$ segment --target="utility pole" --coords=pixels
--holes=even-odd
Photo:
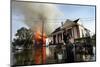
[[[42,60],[41,58],[42,64],[45,64],[46,62],[46,46],[44,33],[44,28],[45,18],[42,14],[38,15],[40,16],[39,20],[40,18],[40,23],[42,23],[41,26],[42,24],[41,33],[41,47],[40,45],[41,53],[42,53],[41,56]]]
[[[42,56],[41,54],[42,58],[42,64],[44,64],[44,56],[43,51],[44,53],[43,48],[44,46],[43,39],[44,27],[44,20],[45,20],[43,16],[41,14],[40,16],[40,21],[43,21],[41,22],[42,24],[42,33],[41,38],[42,36],[41,40],[42,38],[41,43],[41,50]]]
[[[43,54],[43,47],[44,47],[43,43],[43,39],[44,27],[44,18],[42,18],[42,63],[43,65],[44,61],[43,57],[44,59]]]

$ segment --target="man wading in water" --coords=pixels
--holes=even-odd
[[[65,62],[69,63],[74,62],[74,54],[73,49],[74,47],[71,41],[71,40],[74,41],[70,38],[72,38],[71,35],[71,33],[70,35],[68,31],[67,33],[65,29],[63,35],[63,40],[66,46],[65,45],[66,49],[66,52],[67,56],[65,60]]]

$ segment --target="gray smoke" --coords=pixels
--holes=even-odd
[[[47,33],[45,34],[50,34],[54,29],[60,25],[62,24],[56,22],[59,22],[55,19],[57,19],[61,16],[59,15],[62,15],[60,11],[58,10],[56,6],[51,4],[41,3],[27,2],[17,2],[13,1],[12,4],[12,14],[15,14],[23,16],[23,19],[19,19],[21,20],[27,25],[29,25],[27,26],[33,30],[33,31],[40,30],[41,32],[42,28],[42,24],[44,21],[44,31]]]

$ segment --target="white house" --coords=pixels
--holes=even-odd
[[[63,33],[65,29],[67,33],[68,32],[69,32],[72,38],[73,37],[75,39],[79,38],[86,37],[90,36],[90,31],[81,24],[79,24],[79,19],[77,19],[73,21],[72,21],[68,19],[67,19],[63,25],[62,23],[62,26],[57,28],[57,29],[54,30],[51,34],[51,36],[53,40],[52,39],[53,43],[53,44],[57,44],[62,42],[63,38]]]

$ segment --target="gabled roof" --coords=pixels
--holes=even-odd
[[[78,23],[80,19],[75,19],[77,20],[72,21],[69,19],[67,19],[63,25],[61,29],[61,27],[56,28],[52,33],[52,34],[60,31],[64,28],[68,27],[68,28],[74,25],[76,25],[76,24],[81,26],[85,28],[83,29],[89,30],[83,26],[79,24]]]
[[[64,22],[63,27],[65,27],[75,24],[80,20],[78,19],[77,19],[73,21],[72,21],[69,19],[67,19],[65,23]],[[59,27],[55,29],[52,33],[52,34],[62,30],[61,27]],[[75,22],[75,23],[74,24],[74,22]]]
[[[73,22],[77,23],[79,20],[80,19],[77,19],[73,21]]]
[[[59,27],[55,29],[52,33],[55,33],[61,30],[61,27]]]
[[[77,19],[73,21],[69,19],[67,19],[63,25],[62,27],[65,28],[66,27],[70,27],[76,24],[78,24],[76,23],[80,20],[78,19]]]

